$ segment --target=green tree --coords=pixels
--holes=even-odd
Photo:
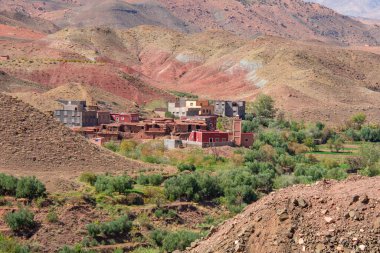
[[[254,102],[253,107],[254,112],[257,117],[262,118],[268,118],[273,119],[275,116],[276,115],[275,102],[272,97],[269,96],[264,94],[262,94],[258,96]]]

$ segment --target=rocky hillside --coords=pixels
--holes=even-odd
[[[68,83],[77,83],[107,91],[110,96],[96,98],[100,101],[113,101],[121,105],[120,97],[140,105],[155,100],[167,100],[173,97],[164,91],[173,90],[193,93],[207,99],[243,99],[251,102],[260,91],[269,94],[276,99],[278,107],[290,116],[307,120],[320,120],[337,123],[341,123],[355,113],[364,111],[372,122],[379,120],[380,96],[378,95],[380,88],[380,55],[362,51],[376,48],[368,47],[350,49],[313,42],[303,42],[275,37],[261,37],[257,39],[243,39],[230,33],[221,31],[211,31],[193,34],[188,34],[153,26],[140,26],[131,29],[89,28],[78,29],[68,28],[29,43],[21,42],[4,43],[0,50],[0,54],[10,53],[11,60],[0,63],[0,68],[9,76],[38,84],[48,89],[58,87]],[[16,94],[33,105],[33,97],[24,94]],[[35,99],[35,104],[46,101],[46,95]],[[62,92],[56,92],[54,99]]]
[[[4,94],[0,93],[0,113],[1,117],[0,126],[0,144],[1,148],[0,165],[0,171],[15,174],[22,172],[22,176],[29,173],[39,176],[42,172],[41,178],[46,182],[53,182],[61,176],[75,177],[83,171],[124,172],[132,173],[140,169],[150,167],[138,162],[131,161],[91,144],[85,139],[75,134],[69,129],[57,122],[51,117],[44,114],[31,106]]]
[[[82,27],[105,26],[113,28],[129,28],[141,25],[154,25],[189,33],[217,29],[229,31],[241,36],[250,38],[262,35],[268,35],[307,40],[319,40],[342,44],[377,44],[380,40],[375,35],[370,33],[368,27],[360,22],[339,14],[330,9],[323,7],[318,4],[307,3],[301,0],[267,0],[263,1],[253,0],[196,0],[192,1],[178,0],[130,0],[126,1],[116,0],[87,0],[67,1],[60,0],[46,1],[39,0],[31,2],[24,0],[3,0],[0,4],[0,9],[7,12],[20,13],[24,16],[46,20],[52,22],[60,27]]]
[[[290,252],[380,252],[380,219],[379,215],[380,209],[380,178],[362,178],[356,177],[344,182],[323,181],[310,186],[296,186],[278,191],[249,206],[239,215],[225,222],[213,230],[209,236],[202,241],[193,243],[192,248],[185,251],[191,253],[209,253],[242,252],[249,253],[260,252],[264,253],[275,252],[281,253]]]

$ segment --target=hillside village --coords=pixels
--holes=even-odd
[[[102,145],[110,141],[119,142],[125,139],[144,140],[165,139],[165,147],[169,149],[190,146],[208,147],[229,146],[245,147],[248,148],[253,144],[254,138],[254,133],[244,133],[242,130],[242,120],[245,119],[245,101],[206,101],[183,98],[177,98],[175,102],[168,102],[168,109],[156,108],[155,112],[158,117],[141,119],[139,113],[118,113],[102,110],[95,106],[86,104],[86,101],[71,101],[59,100],[62,104],[62,110],[58,110],[54,111],[54,118],[65,125],[69,127],[75,132],[81,134],[95,144]],[[227,131],[221,131],[217,129],[218,117],[224,117],[231,122],[230,127]]]
[[[345,0],[106,0],[0,0],[0,253],[380,253],[380,21],[343,15],[335,10],[351,12],[360,6],[376,18],[375,1]]]

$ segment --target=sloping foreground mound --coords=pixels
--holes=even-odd
[[[303,252],[380,252],[380,177],[372,178],[353,177],[343,182],[323,181],[311,186],[294,186],[274,193],[247,207],[243,213],[227,221],[214,230],[204,241],[192,243],[193,247],[185,252],[198,253],[211,253],[238,252],[257,253],[274,252],[278,253]]]
[[[91,144],[82,137],[75,134],[69,129],[57,122],[51,117],[44,114],[33,107],[11,97],[0,93],[0,171],[22,175],[29,174],[38,176],[47,183],[51,181],[51,178],[65,177],[65,179],[70,179],[70,177],[77,177],[82,171],[109,172],[120,172],[124,171],[130,173],[143,168],[144,164],[137,162],[128,160]]]

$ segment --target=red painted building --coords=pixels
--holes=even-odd
[[[188,140],[194,142],[202,143],[206,143],[210,144],[213,143],[218,144],[227,143],[228,141],[228,137],[229,137],[228,133],[224,132],[216,131],[195,131],[191,132]]]
[[[124,123],[139,122],[139,114],[135,113],[122,113],[116,114],[118,113],[112,113],[111,116],[112,120],[119,123]]]

